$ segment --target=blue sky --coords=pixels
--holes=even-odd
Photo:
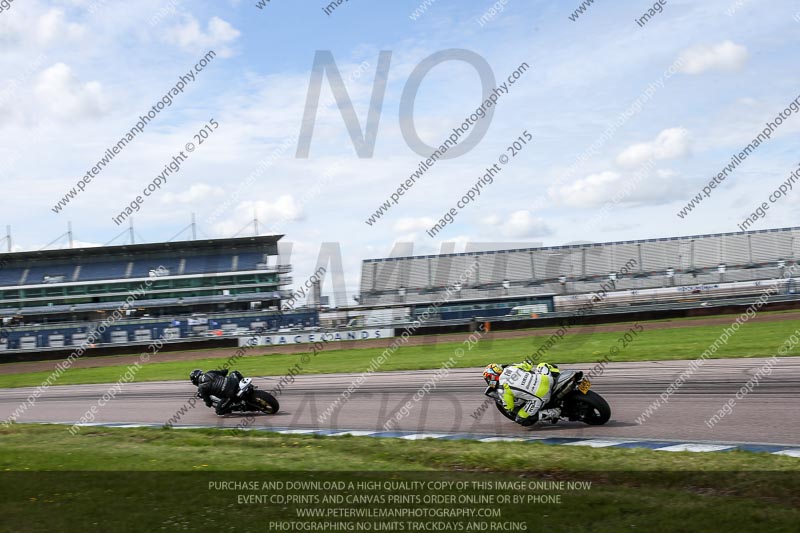
[[[262,10],[245,1],[16,0],[0,14],[0,225],[12,225],[16,249],[37,249],[56,238],[71,220],[78,242],[105,244],[121,231],[111,220],[212,117],[221,125],[134,218],[139,240],[154,242],[172,238],[196,212],[201,236],[227,238],[243,228],[257,211],[263,232],[275,228],[294,244],[292,258],[298,279],[311,273],[322,242],[340,241],[350,293],[356,293],[361,259],[388,255],[397,242],[414,242],[414,253],[435,253],[444,242],[455,242],[458,250],[476,242],[566,244],[731,231],[797,167],[800,118],[793,115],[693,212],[682,219],[675,214],[800,92],[795,58],[800,34],[800,5],[790,1],[718,0],[695,2],[672,0],[643,28],[634,23],[653,3],[597,1],[573,22],[568,17],[580,2],[422,0],[385,2],[350,0],[326,16],[322,0],[272,0]],[[400,96],[412,70],[427,56],[449,48],[470,49],[486,59],[499,82],[525,61],[532,67],[499,103],[484,139],[465,156],[440,162],[372,227],[363,222],[416,168],[420,157],[406,145],[400,130]],[[308,159],[296,159],[292,138],[299,133],[316,50],[332,51],[362,126],[366,120],[379,51],[392,50],[392,60],[373,158],[358,158],[335,104],[320,109]],[[428,144],[440,144],[482,99],[478,74],[466,63],[447,62],[433,69],[423,81],[415,103],[415,129]],[[208,49],[218,54],[197,80],[59,214],[50,208]],[[525,129],[535,138],[455,221],[433,239],[424,234]],[[799,193],[775,204],[755,229],[796,225]],[[638,98],[643,105],[608,136],[602,134]],[[642,101],[646,88],[660,80],[664,84]],[[322,102],[331,99],[330,86],[323,82]],[[247,180],[267,160],[266,171]]]

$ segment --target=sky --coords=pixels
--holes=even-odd
[[[296,282],[313,273],[323,243],[339,242],[350,304],[358,291],[361,261],[399,251],[420,255],[455,250],[612,241],[734,231],[798,166],[797,139],[800,121],[794,112],[683,217],[677,214],[800,94],[796,55],[800,38],[800,5],[793,1],[711,0],[700,2],[669,0],[642,25],[637,22],[655,3],[596,1],[579,13],[580,1],[349,0],[326,12],[324,0],[212,1],[16,0],[0,6],[0,228],[11,225],[14,251],[67,246],[62,236],[71,222],[76,245],[125,244],[128,235],[114,220],[191,141],[195,148],[133,214],[137,243],[190,238],[184,230],[195,212],[199,239],[252,235],[255,212],[261,234],[280,233],[289,243]],[[438,146],[482,104],[487,76],[500,86],[523,64],[528,67],[468,133],[486,131],[464,155],[438,161],[373,224],[366,221],[415,170],[422,158],[403,136],[412,130],[429,146]],[[375,128],[374,144],[366,149],[354,145],[329,82],[330,64],[322,77],[320,100],[307,157],[296,157],[316,57],[333,56],[360,129]],[[214,58],[169,103],[57,213],[53,206],[211,50]],[[789,191],[748,227],[760,229],[796,226],[800,191]],[[426,233],[505,154],[510,160],[433,238]],[[419,76],[420,64],[436,53],[446,58]],[[417,84],[417,92],[404,100],[404,90]],[[375,93],[383,95],[381,109],[372,101]],[[389,70],[378,66],[390,54]]]

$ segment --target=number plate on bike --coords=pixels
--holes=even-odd
[[[578,385],[578,390],[584,394],[585,394],[590,390],[591,386],[591,382],[587,379],[583,379]]]

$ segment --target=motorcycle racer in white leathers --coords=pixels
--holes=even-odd
[[[515,416],[515,421],[524,426],[532,425],[538,420],[555,422],[560,418],[561,408],[542,409],[549,401],[559,376],[559,370],[557,366],[547,363],[540,363],[534,367],[532,361],[524,361],[520,363],[508,365],[489,364],[484,371],[484,378],[489,386],[495,388],[498,392],[497,397],[501,400],[506,411]]]

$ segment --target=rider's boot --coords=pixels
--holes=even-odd
[[[232,399],[230,397],[219,402],[216,408],[216,414],[221,416],[230,412],[230,407],[232,403]]]
[[[561,413],[561,408],[552,408],[550,409],[543,409],[539,411],[539,420],[543,421],[549,421],[555,423],[559,420]]]

